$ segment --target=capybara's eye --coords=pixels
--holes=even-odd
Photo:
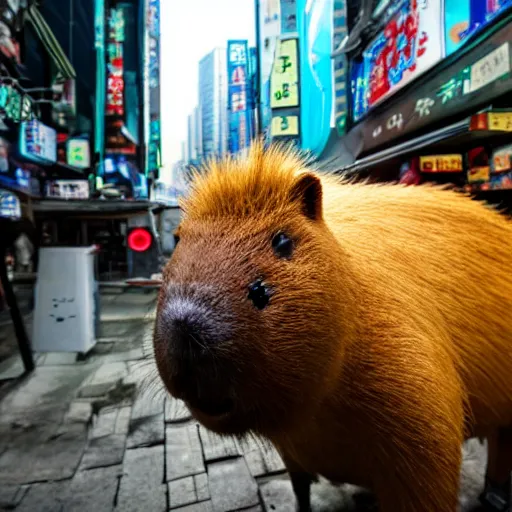
[[[274,252],[279,258],[288,259],[290,258],[293,252],[294,245],[292,240],[283,232],[277,233],[272,240],[272,247]]]
[[[263,283],[262,279],[259,279],[253,283],[249,287],[249,291],[248,298],[252,301],[254,305],[257,309],[262,310],[268,305],[270,298],[271,293],[269,287]]]

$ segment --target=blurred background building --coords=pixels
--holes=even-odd
[[[202,158],[219,157],[225,154],[227,149],[227,111],[226,107],[227,95],[226,49],[222,48],[215,48],[199,62],[199,81],[198,85],[199,101],[199,106],[201,125]]]

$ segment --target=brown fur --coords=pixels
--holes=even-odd
[[[282,454],[289,471],[323,475],[331,480],[365,485],[376,491],[381,512],[454,512],[457,507],[462,440],[472,435],[491,436],[512,424],[512,223],[499,213],[457,193],[426,185],[416,186],[352,184],[307,170],[296,153],[275,148],[266,151],[257,143],[246,161],[232,159],[210,164],[206,173],[195,175],[191,196],[183,203],[184,219],[180,227],[180,243],[164,274],[158,314],[172,298],[169,286],[209,285],[207,299],[230,327],[230,339],[216,349],[215,361],[225,369],[218,388],[235,390],[237,413],[223,423],[193,410],[200,422],[217,433],[240,434],[252,431],[269,438]],[[277,289],[268,308],[258,312],[247,299],[246,289],[252,277],[262,274]],[[269,244],[273,235],[282,229],[297,241],[291,261],[277,260]],[[319,218],[312,220],[304,214],[304,176],[320,177],[321,189],[315,189]],[[173,393],[166,340],[155,334],[155,353],[161,376]],[[500,461],[494,475],[510,473],[510,461]]]

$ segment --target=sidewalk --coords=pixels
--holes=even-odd
[[[161,512],[169,510],[185,512],[272,511],[295,512],[295,500],[282,461],[270,446],[252,441],[243,444],[211,434],[192,420],[182,403],[169,398],[162,390],[150,354],[155,295],[139,293],[102,295],[102,333],[96,348],[85,358],[77,358],[77,354],[47,354],[38,356],[35,372],[8,392],[0,402],[0,509],[21,512]],[[358,490],[349,486],[334,487],[323,481],[313,487],[312,497],[314,512],[355,511],[361,512],[372,510]],[[482,484],[483,452],[478,443],[473,441],[467,446],[463,480],[462,511],[470,511]]]

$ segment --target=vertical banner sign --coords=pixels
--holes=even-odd
[[[228,103],[229,127],[228,148],[229,152],[233,154],[243,150],[249,146],[251,138],[251,123],[250,125],[251,114],[250,105],[252,101],[250,97],[251,91],[250,82],[248,45],[247,41],[228,41],[227,55],[228,71]]]
[[[276,51],[271,77],[271,109],[294,107],[299,106],[299,91],[298,84],[299,76],[298,72],[297,45],[297,39],[289,39],[279,41]]]
[[[259,37],[258,46],[260,54],[260,81],[259,85],[260,99],[260,103],[258,106],[260,113],[261,125],[259,129],[267,140],[270,139],[271,111],[270,102],[271,104],[270,83],[275,51],[281,31],[281,9],[280,0],[259,0]]]
[[[148,160],[148,172],[157,172],[160,166],[161,139],[160,120],[160,0],[149,0],[148,9],[148,24],[149,68],[149,110],[150,120]]]
[[[123,47],[125,28],[124,17],[122,9],[111,9],[108,22],[107,68],[107,86],[106,115],[111,116],[124,116],[124,90],[123,67],[124,63],[123,58]]]

